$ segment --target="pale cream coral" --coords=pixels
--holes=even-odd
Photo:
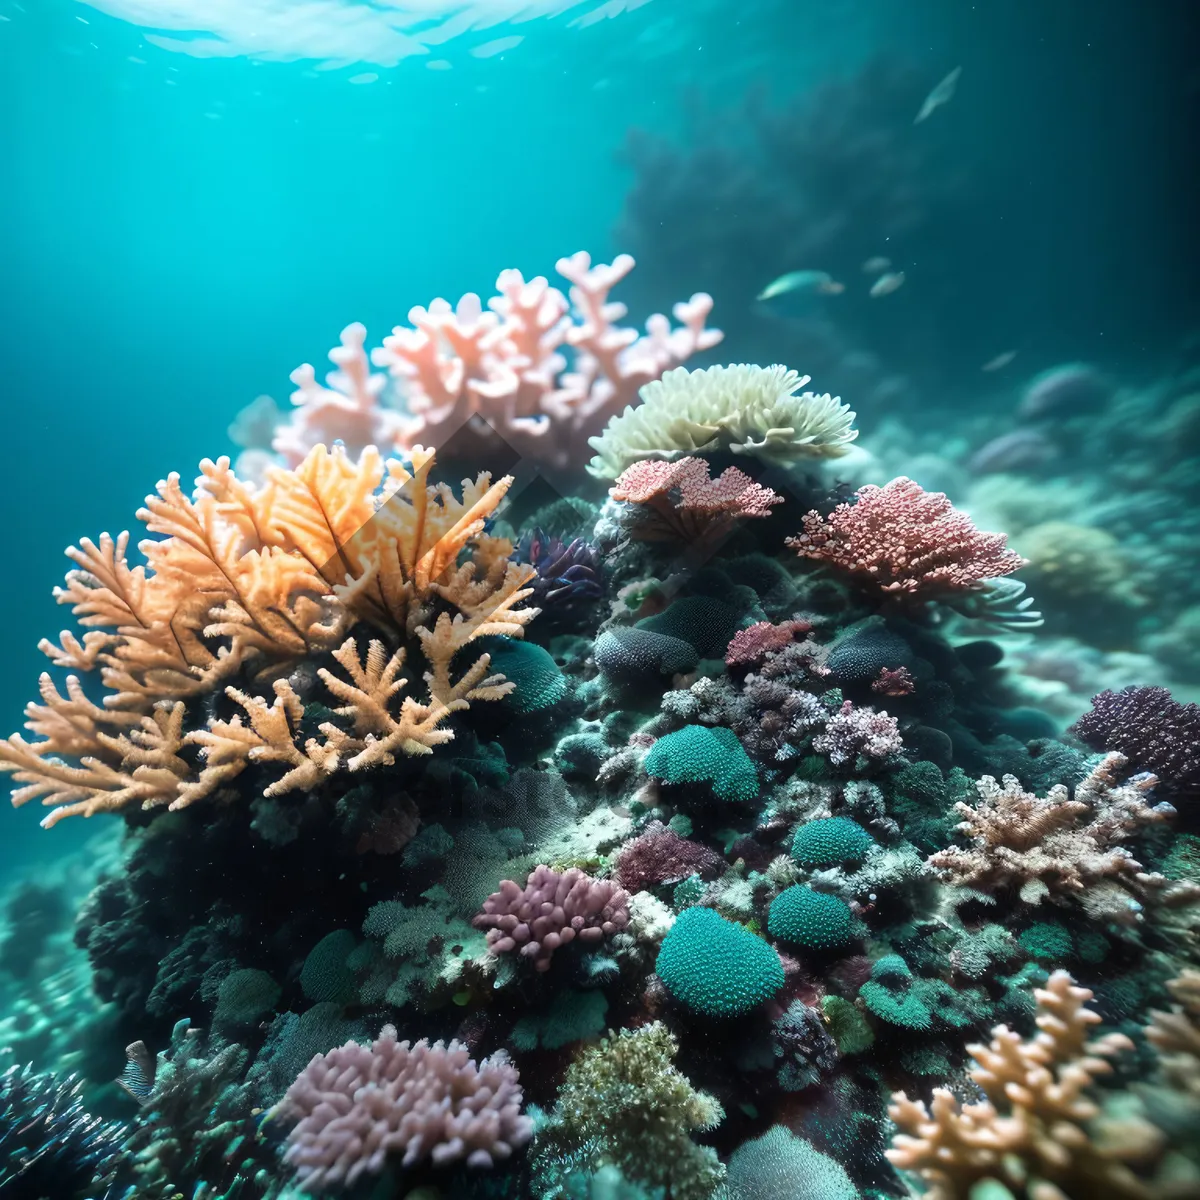
[[[1092,1196],[1120,1200],[1148,1200],[1156,1194],[1125,1164],[1142,1160],[1153,1147],[1129,1142],[1120,1148],[1096,1141],[1087,1124],[1101,1112],[1088,1093],[1094,1079],[1111,1071],[1111,1057],[1133,1046],[1123,1034],[1090,1035],[1101,1018],[1085,1006],[1093,993],[1074,984],[1066,971],[1052,973],[1045,988],[1036,990],[1038,1034],[1027,1041],[1003,1025],[994,1028],[991,1043],[967,1047],[977,1064],[967,1075],[983,1091],[984,1099],[964,1105],[946,1088],[935,1088],[929,1106],[897,1092],[888,1112],[900,1130],[886,1155],[897,1168],[917,1174],[927,1185],[926,1200],[966,1200],[980,1181],[993,1180],[1032,1200],[1089,1200]]]

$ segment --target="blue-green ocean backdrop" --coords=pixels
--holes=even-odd
[[[152,43],[114,1],[0,0],[0,382],[4,443],[0,488],[10,572],[4,584],[0,724],[15,729],[42,662],[34,643],[66,624],[50,595],[66,564],[60,550],[81,536],[128,528],[141,498],[170,469],[190,478],[199,459],[232,450],[226,430],[237,411],[261,392],[286,401],[289,370],[304,360],[319,365],[345,323],[362,320],[375,342],[415,304],[489,287],[502,267],[549,274],[557,257],[584,247],[603,261],[625,248],[617,235],[632,174],[620,155],[631,128],[686,139],[685,109],[698,96],[716,107],[735,104],[753,87],[782,102],[877,58],[915,66],[933,84],[957,64],[964,68],[957,99],[929,125],[944,160],[971,166],[972,190],[953,227],[962,329],[943,349],[1037,343],[1039,361],[1080,358],[1148,376],[1196,318],[1195,173],[1189,162],[1200,82],[1189,32],[1193,0],[755,0],[657,0],[582,28],[570,25],[580,10],[464,34],[438,48],[450,69],[428,69],[428,56],[340,63],[193,55]],[[56,854],[92,829],[82,821],[45,835],[32,812],[3,813],[1,861]],[[522,44],[486,58],[471,54],[482,42],[520,34]],[[715,294],[714,324],[727,324],[719,285],[684,279],[672,294],[707,285]],[[328,5],[331,34],[358,4]],[[203,38],[207,3],[194,0],[195,38]],[[714,201],[711,221],[737,220]]]

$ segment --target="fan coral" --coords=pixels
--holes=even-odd
[[[1073,800],[1065,786],[1056,784],[1043,799],[1024,791],[1015,776],[1005,776],[1002,783],[987,775],[976,783],[980,798],[974,806],[958,801],[954,808],[965,819],[957,828],[973,842],[970,849],[954,847],[933,854],[928,862],[954,884],[988,890],[1015,887],[1025,902],[1035,904],[1047,897],[1060,901],[1076,895],[1092,914],[1128,920],[1141,909],[1139,899],[1166,883],[1161,877],[1147,874],[1121,842],[1148,826],[1163,822],[1175,813],[1169,804],[1148,805],[1144,796],[1157,782],[1150,776],[1120,784],[1129,763],[1120,754],[1109,754],[1076,789]]]
[[[1132,1047],[1132,1041],[1118,1032],[1090,1038],[1089,1029],[1101,1019],[1086,1006],[1093,992],[1075,986],[1066,971],[1052,973],[1045,988],[1036,990],[1038,1034],[1028,1042],[1003,1025],[995,1027],[990,1044],[968,1046],[976,1065],[968,1074],[983,1092],[983,1100],[962,1105],[947,1088],[935,1087],[930,1107],[898,1091],[888,1109],[899,1130],[887,1155],[896,1167],[917,1173],[929,1186],[928,1200],[965,1200],[981,1180],[995,1181],[1024,1196],[1104,1196],[1119,1200],[1147,1200],[1150,1194],[1121,1160],[1138,1161],[1146,1151],[1146,1145],[1109,1146],[1096,1143],[1086,1126],[1101,1110],[1086,1094],[1096,1077],[1111,1072],[1110,1057]]]
[[[576,867],[559,873],[541,864],[531,872],[523,889],[512,880],[503,880],[499,889],[484,902],[483,911],[474,918],[474,927],[487,930],[487,946],[494,956],[518,950],[522,956],[532,959],[538,971],[548,971],[553,951],[578,937],[581,942],[594,943],[625,928],[629,921],[628,894],[611,882],[592,879]]]
[[[695,1089],[672,1064],[679,1045],[663,1024],[657,1022],[638,1029],[625,1029],[584,1050],[569,1068],[550,1119],[538,1132],[532,1155],[535,1174],[554,1171],[555,1160],[572,1160],[582,1153],[595,1161],[616,1165],[626,1177],[659,1188],[666,1186],[675,1200],[707,1200],[718,1193],[725,1172],[713,1150],[696,1146],[689,1135],[715,1127],[725,1115],[716,1098]],[[564,1195],[559,1188],[537,1189],[542,1195]]]
[[[460,649],[486,634],[518,635],[538,610],[519,607],[534,568],[509,561],[512,544],[483,532],[512,479],[464,481],[461,501],[445,485],[428,483],[434,453],[415,449],[409,467],[368,447],[357,460],[318,445],[295,471],[274,467],[258,490],[236,478],[227,459],[203,462],[195,493],[189,499],[173,473],[138,514],[157,539],[140,543],[148,566],[129,566],[126,535],[83,541],[67,553],[77,565],[56,595],[89,630],[81,642],[70,631],[39,645],[56,666],[98,671],[109,695],[95,704],[72,674],[63,697],[48,673],[41,677],[42,704],[27,705],[27,728],[43,739],[32,744],[15,734],[0,744],[0,767],[25,785],[12,794],[17,806],[37,797],[54,809],[42,823],[129,806],[182,808],[224,786],[251,762],[283,764],[287,772],[265,790],[268,795],[314,786],[344,764],[350,770],[393,762],[395,753],[423,754],[454,736],[441,722],[476,700],[497,700],[511,689],[481,655],[455,680],[450,665]],[[299,659],[329,650],[349,679],[318,671],[349,728],[330,721],[319,726],[326,740],[299,737],[304,705],[282,674]],[[243,671],[258,681],[273,677],[273,703],[245,688],[225,686],[226,695],[246,713],[185,733],[186,701],[214,691]],[[350,629],[362,622],[393,638],[418,645],[428,665],[426,702],[405,696],[396,713],[389,705],[408,682],[401,675],[407,651],[372,639],[363,662]],[[205,764],[197,779],[181,751],[185,745],[200,745]]]
[[[609,491],[613,499],[635,506],[629,529],[634,539],[645,541],[677,541],[710,546],[742,519],[769,517],[771,507],[784,501],[778,493],[758,483],[736,467],[728,467],[716,479],[710,477],[709,464],[702,459],[687,456],[671,463],[647,458],[629,465]]]
[[[1200,791],[1200,706],[1194,703],[1181,704],[1164,687],[1128,687],[1119,692],[1105,691],[1092,697],[1092,709],[1078,720],[1073,731],[1093,749],[1119,751],[1137,768],[1155,773],[1166,788],[1184,792]]]
[[[300,1118],[289,1134],[284,1157],[306,1189],[318,1190],[328,1185],[352,1185],[360,1176],[380,1173],[389,1154],[401,1153],[404,1167],[429,1159],[436,1166],[465,1159],[469,1166],[486,1169],[505,1159],[532,1137],[532,1121],[519,1113],[523,1097],[518,1074],[503,1051],[477,1064],[460,1043],[397,1042],[395,1029],[387,1024],[370,1048],[352,1041],[314,1058],[290,1086],[279,1107],[281,1115]]]
[[[839,710],[829,720],[824,732],[813,738],[813,750],[828,757],[831,764],[838,766],[853,764],[859,756],[869,759],[883,760],[904,750],[896,719],[885,712],[877,712],[869,707],[856,707],[849,701],[845,701]]]
[[[471,437],[470,453],[495,453],[502,441],[522,454],[557,468],[577,467],[586,455],[587,440],[635,397],[640,387],[721,340],[721,332],[704,328],[713,300],[702,292],[673,308],[679,328],[659,313],[647,319],[645,337],[613,323],[625,315],[625,306],[608,300],[610,290],[635,267],[627,254],[595,267],[585,252],[557,261],[556,270],[571,283],[570,301],[542,276],[526,281],[518,270],[502,271],[486,313],[477,295],[468,292],[453,309],[444,299],[409,311],[412,328],[398,327],[371,356],[376,365],[388,368],[398,382],[410,413],[397,439],[403,447],[425,442],[444,446],[450,437]]]
[[[967,515],[955,509],[943,493],[928,493],[907,477],[898,477],[882,487],[867,485],[857,490],[855,503],[839,504],[827,519],[814,509],[803,517],[803,532],[787,541],[801,556],[828,563],[881,591],[929,599],[942,594],[977,590],[988,580],[1009,574],[1022,567],[1024,560],[1015,552],[1005,549],[1006,535],[980,532]]]
[[[855,413],[829,394],[797,393],[810,379],[779,365],[767,368],[742,364],[689,371],[679,367],[641,389],[641,402],[613,418],[600,436],[589,439],[596,452],[587,469],[596,477],[614,479],[635,461],[654,458],[670,460],[724,449],[773,462],[841,456],[858,434],[853,425]]]

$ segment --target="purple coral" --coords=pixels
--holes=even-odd
[[[694,874],[711,880],[726,867],[725,860],[712,849],[683,837],[659,822],[652,822],[643,833],[623,846],[616,864],[615,875],[621,885],[633,892],[660,884],[677,882]]]
[[[576,538],[567,544],[537,528],[522,536],[513,555],[514,560],[531,564],[537,573],[529,585],[533,591],[532,602],[540,607],[577,604],[599,598],[603,592],[600,561],[596,548],[584,539]]]
[[[1176,700],[1166,688],[1130,686],[1118,692],[1107,690],[1093,696],[1091,710],[1079,719],[1073,729],[1078,737],[1095,750],[1120,751],[1137,769],[1152,772],[1165,787],[1177,792],[1200,792],[1200,706],[1194,703],[1184,704]]]
[[[507,1158],[532,1136],[532,1120],[520,1113],[523,1095],[517,1070],[502,1051],[476,1064],[461,1043],[397,1042],[395,1028],[387,1024],[372,1047],[351,1042],[314,1057],[288,1089],[280,1106],[281,1115],[299,1118],[288,1136],[284,1157],[305,1189],[316,1191],[330,1185],[352,1185],[360,1176],[380,1173],[389,1154],[400,1153],[405,1167],[427,1159],[437,1166],[465,1159],[469,1166],[486,1169]]]
[[[629,919],[628,894],[611,881],[594,879],[575,867],[560,873],[540,864],[531,872],[523,889],[512,880],[503,880],[498,891],[489,896],[473,923],[477,929],[487,929],[487,947],[495,956],[516,950],[532,960],[538,971],[547,971],[554,950],[578,937],[581,942],[594,943],[625,928]]]
[[[854,763],[859,755],[872,759],[882,760],[903,750],[903,744],[896,719],[883,711],[876,712],[872,707],[857,707],[847,700],[837,713],[832,716],[824,732],[813,739],[813,749],[828,758],[832,765],[841,766]]]

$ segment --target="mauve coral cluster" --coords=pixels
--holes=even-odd
[[[280,1106],[280,1115],[300,1118],[289,1134],[284,1157],[305,1189],[315,1191],[327,1186],[353,1185],[360,1176],[380,1173],[390,1153],[402,1154],[403,1167],[427,1160],[438,1166],[462,1160],[477,1168],[491,1167],[531,1139],[533,1122],[520,1112],[523,1096],[518,1073],[503,1051],[477,1064],[460,1043],[398,1042],[395,1028],[386,1024],[374,1044],[368,1047],[352,1041],[313,1058],[288,1089]]]
[[[792,619],[775,624],[765,621],[757,622],[746,628],[737,631],[729,643],[726,651],[725,660],[727,666],[753,666],[759,664],[768,656],[793,644],[796,635],[811,632],[812,626],[808,621]]]
[[[825,562],[886,593],[899,593],[925,599],[977,589],[987,580],[1008,575],[1025,564],[1021,556],[1006,548],[1005,534],[980,532],[967,515],[955,509],[943,493],[928,493],[910,479],[900,476],[882,487],[867,485],[857,490],[855,503],[839,504],[827,518],[814,510],[803,516],[803,532],[787,541],[801,556]]]
[[[710,477],[709,464],[701,458],[685,457],[673,462],[645,459],[626,468],[610,491],[612,498],[636,506],[629,532],[640,541],[709,541],[729,531],[741,519],[768,517],[772,506],[782,502],[783,496],[756,482],[737,467],[729,467],[715,478]]]
[[[1121,752],[1137,769],[1150,771],[1158,777],[1167,789],[1177,792],[1200,792],[1200,705],[1179,703],[1164,687],[1128,687],[1118,692],[1108,690],[1093,696],[1091,709],[1074,725],[1074,732],[1093,749]]]
[[[726,862],[715,850],[685,838],[658,822],[653,822],[642,834],[625,844],[620,853],[615,870],[616,877],[620,884],[631,892],[664,883],[677,882],[694,874],[711,879],[724,870]]]
[[[825,731],[813,739],[813,750],[827,757],[833,766],[852,765],[859,756],[869,759],[881,760],[904,750],[896,719],[883,711],[877,711],[869,707],[857,707],[847,700],[830,719]]]
[[[594,879],[575,867],[561,873],[541,864],[530,873],[524,888],[511,880],[501,880],[500,890],[489,896],[473,923],[477,929],[487,929],[487,947],[495,956],[516,950],[532,960],[538,971],[547,971],[554,950],[578,937],[581,942],[594,943],[625,928],[629,921],[628,894],[611,881]]]

